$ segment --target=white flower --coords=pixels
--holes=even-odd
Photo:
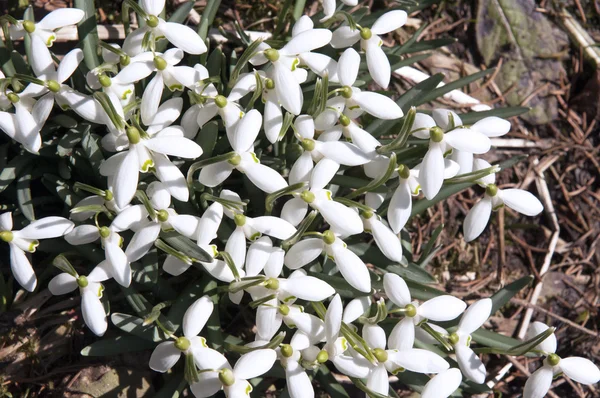
[[[482,361],[470,347],[471,339],[471,334],[481,327],[491,314],[492,306],[492,300],[488,298],[484,298],[477,301],[467,308],[460,321],[456,332],[452,333],[449,338],[450,343],[453,345],[458,363],[461,370],[467,379],[479,384],[484,383],[486,375],[486,368]]]
[[[533,216],[537,215],[543,211],[543,205],[534,195],[527,191],[519,189],[499,189],[495,184],[495,172],[479,180],[479,185],[485,188],[485,193],[483,198],[474,205],[467,215],[463,224],[463,230],[465,241],[469,242],[477,238],[484,230],[490,218],[492,211],[495,211],[505,205],[522,214],[529,216]],[[489,163],[482,159],[475,159],[473,165],[473,171],[476,171],[492,167]]]
[[[67,26],[79,23],[85,15],[83,10],[72,8],[60,8],[51,12],[36,24],[34,21],[25,21],[21,20],[15,25],[11,25],[9,29],[11,40],[20,40],[27,32],[32,40],[32,44],[38,41],[49,47],[51,46],[56,38],[54,31]]]
[[[447,111],[449,115],[453,115],[454,122],[450,123],[446,126],[437,126],[433,118],[427,115],[417,114],[412,129],[412,134],[418,138],[425,139],[429,139],[429,147],[420,167],[419,178],[423,192],[427,199],[433,199],[438,193],[442,186],[445,176],[446,164],[444,158],[445,154],[451,150],[456,149],[473,154],[481,154],[486,152],[490,149],[491,143],[488,137],[481,132],[464,128],[455,128],[458,116],[452,112]]]
[[[53,295],[60,295],[68,293],[79,287],[81,298],[81,308],[84,321],[90,330],[98,336],[103,336],[107,329],[107,315],[101,300],[103,294],[104,288],[101,283],[111,277],[108,271],[109,266],[106,260],[99,264],[86,276],[77,274],[73,275],[65,272],[56,276],[49,282],[48,287],[50,291]]]
[[[376,244],[383,254],[389,259],[395,262],[401,262],[402,258],[402,247],[399,236],[396,235],[388,226],[384,224],[376,213],[372,211],[361,212],[361,219],[362,217],[365,232],[371,233],[374,239]]]
[[[338,119],[340,114],[343,113],[351,119],[355,119],[364,112],[366,112],[380,119],[389,120],[397,119],[402,117],[403,113],[400,107],[391,99],[384,95],[372,92],[362,91],[358,88],[353,86],[357,79],[360,63],[360,56],[354,49],[349,48],[341,55],[338,66],[338,78],[343,87],[339,90],[341,95],[327,100],[327,109],[318,116],[315,121],[318,130],[325,130],[333,127]],[[353,130],[353,126],[347,126]]]
[[[318,162],[312,171],[308,168],[312,167],[312,160],[308,159],[294,169],[294,176],[289,176],[292,182],[307,181],[303,178],[310,173],[309,186],[306,190],[294,194],[294,198],[285,203],[282,210],[281,217],[289,222],[293,225],[298,225],[304,217],[307,211],[309,206],[319,211],[325,220],[332,228],[336,232],[343,235],[352,235],[357,234],[363,231],[363,227],[362,222],[359,216],[355,211],[340,203],[332,200],[332,192],[324,188],[331,180],[339,169],[340,165],[336,162],[330,159],[324,158]]]
[[[180,23],[168,22],[159,17],[165,7],[165,0],[142,0],[140,5],[147,14],[145,18],[146,26],[138,29],[130,33],[126,38],[123,46],[125,51],[130,55],[134,56],[140,53],[143,49],[142,45],[145,36],[149,33],[153,42],[163,38],[167,40],[180,50],[190,54],[201,54],[207,51],[207,47],[201,37],[191,28]]]
[[[323,238],[310,238],[301,241],[292,246],[285,256],[285,265],[291,269],[298,269],[311,262],[320,256],[324,252],[335,261],[337,267],[344,278],[351,286],[360,291],[365,293],[371,291],[370,275],[366,264],[355,253],[348,249],[346,244],[332,231],[328,230],[323,233]]]
[[[271,193],[286,187],[287,183],[278,172],[260,163],[260,161],[253,152],[253,146],[262,124],[262,116],[257,110],[253,109],[243,116],[241,121],[236,125],[235,130],[230,138],[230,143],[235,153],[234,157],[227,161],[223,161],[206,166],[200,171],[199,180],[203,185],[210,187],[214,187],[224,182],[234,169],[236,169],[245,174],[253,184],[266,193]]]
[[[534,348],[543,352],[546,357],[543,362],[543,366],[533,373],[527,381],[524,388],[523,394],[523,398],[543,398],[550,388],[554,376],[562,374],[579,383],[586,385],[594,385],[600,381],[600,369],[592,362],[586,358],[576,357],[561,358],[555,354],[557,346],[556,336],[552,334]],[[533,322],[528,331],[528,338],[532,338],[542,333],[548,329],[548,326],[540,322]]]
[[[405,310],[403,319],[398,322],[390,334],[388,342],[389,347],[401,350],[409,349],[413,347],[415,336],[415,329],[420,323],[430,321],[439,322],[448,321],[456,318],[466,309],[466,304],[461,300],[455,297],[448,295],[437,296],[420,304],[416,301],[412,301],[410,292],[406,283],[400,276],[390,273],[386,273],[383,280],[385,293],[392,302],[399,307]]]
[[[418,170],[413,169],[409,170],[408,166],[402,165],[398,168],[399,180],[399,184],[393,194],[388,208],[387,219],[391,228],[394,233],[398,234],[406,224],[412,213],[412,196],[417,196],[421,188],[417,180]]]
[[[421,393],[421,398],[446,398],[453,394],[459,387],[462,380],[462,376],[460,370],[455,368],[451,368],[439,373],[426,383]]]
[[[111,190],[106,190],[104,196],[100,195],[94,195],[86,197],[74,205],[72,210],[75,209],[87,206],[99,206],[107,212],[118,214],[122,211],[116,204],[113,197]],[[75,213],[71,212],[70,219],[74,221],[81,222],[96,215],[97,211],[79,211]]]
[[[201,367],[205,364],[206,356],[211,356],[213,350],[207,348],[206,342],[204,338],[198,335],[204,327],[214,309],[214,305],[211,299],[207,296],[203,296],[194,302],[186,311],[184,315],[182,329],[184,335],[180,337],[170,336],[175,340],[163,342],[156,346],[150,358],[149,367],[153,370],[158,372],[165,373],[175,365],[182,355],[192,355],[197,366]]]
[[[47,95],[36,101],[32,97],[22,93],[18,95],[12,92],[8,92],[7,97],[15,108],[15,113],[0,111],[0,129],[3,131],[12,139],[23,145],[26,150],[33,153],[38,153],[42,143],[41,139],[40,132],[52,109],[53,103],[52,97]]]
[[[327,55],[310,51],[306,51],[306,49],[296,48],[299,65],[306,66],[316,74],[322,77],[328,76],[330,82],[337,82],[336,76],[338,65],[336,61]],[[317,34],[321,36],[320,40],[326,41],[326,37],[331,37],[328,33],[321,29],[314,29],[314,25],[310,17],[306,15],[302,15],[295,23],[292,30],[292,38],[297,37],[303,34],[305,40],[309,40]],[[311,32],[311,35],[304,34],[306,32]],[[288,51],[293,51],[289,46]],[[317,48],[316,46],[310,50]]]
[[[343,48],[351,46],[360,40],[360,44],[361,48],[366,54],[368,70],[374,81],[384,89],[388,87],[391,75],[391,67],[388,59],[385,53],[381,47],[383,43],[379,36],[393,31],[403,26],[407,20],[407,12],[399,10],[395,10],[386,13],[379,17],[374,23],[371,28],[363,27],[353,30],[350,26],[344,25],[333,32],[333,37],[331,41],[332,48]],[[340,72],[344,68],[340,64],[339,68]]]
[[[132,83],[122,83],[116,76],[110,77],[107,72],[117,74],[118,70],[117,66],[122,62],[121,58],[115,53],[102,47],[102,57],[104,62],[97,67],[89,71],[86,75],[86,83],[94,90],[101,90],[108,94],[112,94],[119,98],[123,107],[130,103],[135,99],[135,85]],[[109,44],[116,49],[120,49],[119,44]]]
[[[303,352],[301,347],[295,346],[293,338],[291,343],[282,345],[278,351],[280,362],[285,371],[287,388],[291,398],[313,398],[315,394],[311,381],[302,365],[304,353],[310,351],[306,348]]]
[[[207,361],[206,366],[203,367],[206,371],[199,373],[200,380],[190,386],[192,392],[196,398],[205,398],[216,394],[219,390],[223,389],[227,397],[232,398],[249,397],[252,390],[252,386],[247,380],[260,376],[270,370],[277,358],[276,352],[271,349],[258,349],[245,354],[240,357],[232,369],[225,358],[221,355],[215,355]]]
[[[70,232],[73,228],[74,224],[70,221],[61,217],[46,217],[32,222],[26,227],[20,230],[13,230],[13,226],[12,213],[7,212],[0,215],[0,240],[9,244],[10,250],[10,259],[12,272],[17,282],[25,289],[31,293],[36,287],[37,280],[33,269],[25,252],[34,253],[39,243],[39,239],[46,239],[60,237]]]
[[[336,1],[334,0],[323,0],[323,11],[325,15],[320,21],[323,22],[329,19],[335,14],[336,8]],[[357,5],[358,4],[358,0],[342,0],[342,3],[348,6],[353,7]]]

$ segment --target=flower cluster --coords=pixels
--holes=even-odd
[[[413,199],[422,193],[429,201],[438,197],[445,184],[468,182],[481,185],[486,191],[464,219],[464,239],[469,242],[481,235],[493,211],[505,205],[529,217],[541,213],[543,206],[529,191],[497,188],[494,178],[500,167],[477,157],[491,150],[490,138],[507,134],[511,123],[493,115],[465,125],[457,113],[441,108],[425,114],[399,105],[385,93],[366,89],[363,78],[387,90],[393,72],[380,36],[402,27],[408,18],[403,10],[388,11],[366,26],[359,25],[347,12],[336,11],[335,1],[324,0],[323,27],[315,28],[313,20],[304,15],[294,23],[289,41],[253,42],[242,57],[253,69],[243,74],[243,63],[226,86],[210,73],[206,63],[186,64],[186,55],[206,54],[208,44],[190,27],[161,19],[165,0],[145,0],[133,6],[144,26],[129,33],[122,47],[102,42],[102,63],[85,73],[86,92],[76,90],[70,82],[85,54],[78,48],[66,54],[57,66],[50,51],[56,29],[80,22],[84,15],[79,9],[55,10],[40,22],[9,20],[11,39],[29,37],[31,74],[2,78],[0,129],[34,155],[44,148],[42,131],[55,103],[63,110],[71,110],[101,133],[101,147],[108,156],[98,167],[105,183],[101,188],[79,183],[76,188],[93,194],[73,206],[70,219],[51,216],[34,221],[21,230],[13,230],[12,213],[0,214],[0,239],[9,244],[12,274],[27,292],[36,289],[36,275],[25,252],[34,253],[39,240],[62,237],[72,247],[100,242],[102,261],[84,276],[62,254],[53,263],[63,271],[48,283],[54,296],[80,289],[84,322],[99,337],[108,330],[105,285],[113,281],[127,289],[132,283],[132,265],[142,261],[155,246],[161,251],[163,277],[204,273],[219,282],[219,292],[235,306],[245,302],[255,309],[254,340],[224,351],[199,335],[215,310],[214,297],[203,296],[192,303],[183,316],[181,331],[160,320],[160,305],[143,321],[161,334],[150,360],[152,370],[166,372],[185,356],[185,376],[195,397],[209,397],[222,389],[228,397],[248,397],[254,387],[250,380],[281,367],[291,398],[314,397],[311,377],[315,370],[329,364],[369,394],[389,394],[389,375],[426,375],[422,397],[448,398],[465,381],[481,384],[486,380],[486,368],[472,342],[495,308],[490,297],[468,304],[450,295],[439,295],[420,302],[412,298],[413,288],[396,272],[374,270],[353,248],[352,242],[371,240],[389,264],[408,265],[401,234],[413,214]],[[527,351],[545,355],[544,364],[525,385],[525,398],[543,397],[555,374],[562,373],[580,383],[593,384],[600,379],[598,368],[584,358],[558,358],[553,330],[534,322]],[[398,123],[397,136],[385,140],[363,125],[370,120]],[[248,189],[266,195],[264,214],[234,187],[242,175]],[[223,127],[218,153],[202,144],[210,125]],[[341,177],[356,178],[363,183],[349,192],[338,185]],[[408,141],[422,153],[418,159],[402,157]],[[288,148],[294,157],[285,166],[276,155]],[[232,367],[229,357],[242,353]],[[366,58],[366,74],[361,64],[362,52]]]

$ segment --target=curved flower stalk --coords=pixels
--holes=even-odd
[[[194,302],[186,311],[184,315],[182,329],[184,335],[179,337],[169,336],[175,341],[165,341],[156,346],[150,358],[149,367],[153,370],[158,372],[165,373],[177,363],[182,354],[186,356],[192,356],[194,361],[195,365],[202,368],[206,365],[207,358],[221,354],[207,347],[205,338],[198,336],[206,324],[214,309],[214,305],[211,299],[207,296],[203,296]]]
[[[286,187],[287,183],[278,172],[260,163],[260,161],[253,152],[253,146],[262,124],[262,116],[258,111],[253,109],[246,114],[236,127],[230,139],[230,143],[235,153],[233,157],[228,160],[218,162],[207,166],[202,169],[199,176],[199,181],[204,185],[210,187],[214,187],[220,184],[227,179],[233,170],[235,169],[245,174],[253,184],[266,193],[272,193]]]
[[[576,357],[561,358],[556,354],[557,344],[556,336],[552,334],[534,348],[544,353],[545,358],[543,361],[543,366],[531,374],[524,387],[523,398],[543,398],[550,388],[554,377],[562,373],[571,379],[579,383],[586,385],[594,385],[600,381],[600,369],[592,362],[586,358]],[[533,322],[528,331],[528,337],[534,337],[547,330],[550,327],[540,322]]]
[[[543,205],[534,195],[527,191],[519,189],[499,189],[495,183],[495,174],[494,173],[485,177],[479,181],[479,185],[485,188],[485,193],[482,199],[476,203],[467,215],[463,224],[463,230],[465,241],[469,242],[477,238],[483,231],[488,223],[492,212],[497,210],[505,205],[522,214],[529,216],[535,216],[539,214],[543,211]],[[473,171],[477,171],[492,167],[488,162],[482,159],[475,159],[473,165]]]
[[[32,222],[27,226],[20,230],[13,230],[13,224],[12,213],[7,212],[0,215],[0,240],[9,244],[10,252],[10,256],[11,270],[16,281],[26,290],[30,292],[34,291],[37,285],[37,279],[30,262],[25,252],[34,253],[39,243],[39,239],[49,239],[63,236],[68,233],[73,229],[74,225],[71,221],[61,217],[46,217]]]
[[[358,74],[360,63],[360,56],[354,49],[350,48],[344,51],[340,58],[338,66],[338,78],[342,87],[339,91],[341,95],[327,100],[327,108],[324,112],[317,116],[315,122],[318,130],[325,130],[333,127],[338,119],[340,114],[343,113],[351,119],[357,118],[364,112],[383,120],[394,120],[402,117],[403,113],[400,107],[391,99],[384,95],[372,92],[362,91],[358,88],[354,87]]]
[[[491,314],[492,306],[492,299],[486,298],[477,301],[466,309],[460,321],[457,330],[449,336],[449,342],[453,345],[458,363],[461,370],[467,379],[479,384],[484,383],[486,375],[486,368],[482,361],[470,347],[471,339],[471,334],[482,326]]]
[[[406,22],[408,17],[406,11],[395,10],[386,13],[379,17],[373,24],[371,28],[365,27],[361,27],[353,30],[349,25],[343,25],[333,32],[333,36],[331,40],[332,47],[337,48],[343,48],[351,46],[360,40],[360,47],[366,54],[367,65],[370,74],[374,81],[383,88],[387,89],[391,76],[391,67],[388,59],[382,48],[383,42],[379,36],[393,31],[403,26]],[[340,65],[338,70],[342,71],[344,67]]]
[[[358,214],[353,210],[340,203],[333,200],[331,191],[325,189],[339,169],[340,164],[330,159],[325,158],[319,161],[312,171],[307,169],[312,166],[312,160],[308,163],[299,165],[294,172],[293,182],[310,173],[309,186],[306,190],[294,194],[294,198],[285,203],[280,217],[293,225],[297,225],[304,219],[309,206],[318,211],[332,228],[336,232],[343,235],[352,235],[357,234],[363,231],[363,227],[362,222]],[[308,172],[301,171],[304,167]]]
[[[145,0],[140,2],[142,10],[147,14],[143,16],[147,25],[138,29],[129,34],[126,38],[123,46],[125,51],[131,56],[135,56],[142,52],[144,39],[147,34],[150,34],[153,42],[163,38],[167,40],[177,48],[189,54],[201,54],[207,51],[207,47],[202,39],[194,30],[189,27],[179,23],[167,22],[159,17],[165,7],[165,0]]]
[[[258,349],[245,354],[240,357],[232,369],[224,356],[215,356],[209,360],[203,368],[203,372],[199,373],[199,381],[190,386],[192,392],[196,398],[205,398],[213,395],[222,389],[228,398],[236,398],[249,397],[253,389],[251,384],[247,380],[257,377],[269,371],[277,359],[277,355],[275,351],[271,349]]]
[[[292,246],[285,256],[285,265],[290,269],[294,270],[303,267],[319,257],[324,251],[328,257],[333,258],[340,272],[346,281],[354,288],[362,292],[371,292],[370,276],[366,265],[355,253],[351,251],[338,235],[332,231],[329,230],[324,232],[322,238],[309,238],[301,241]]]
[[[109,266],[106,260],[96,266],[87,276],[78,274],[72,270],[72,273],[65,272],[56,276],[49,282],[48,287],[50,291],[53,295],[61,295],[69,293],[79,288],[81,296],[81,309],[83,317],[85,323],[92,332],[98,336],[103,336],[107,329],[107,315],[104,307],[100,299],[102,298],[104,289],[102,282],[111,278]]]
[[[435,297],[420,304],[416,301],[412,301],[410,292],[406,283],[400,276],[390,273],[386,273],[383,280],[384,286],[384,290],[389,299],[403,311],[404,318],[397,323],[389,336],[388,345],[392,348],[402,350],[409,349],[413,347],[415,339],[415,328],[421,324],[429,321],[440,322],[452,320],[456,318],[466,310],[466,304],[461,300],[449,295],[444,295]]]
[[[9,27],[10,39],[14,41],[21,39],[27,34],[32,39],[32,44],[39,42],[50,48],[56,39],[55,31],[61,28],[79,23],[85,15],[84,11],[73,8],[59,8],[51,12],[40,21],[36,23],[34,21],[22,20],[17,21],[17,24],[14,24]]]

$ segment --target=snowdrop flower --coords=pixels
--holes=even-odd
[[[429,140],[429,147],[420,167],[419,178],[423,192],[427,199],[433,199],[438,193],[442,186],[445,175],[446,164],[444,160],[444,155],[449,151],[455,149],[474,154],[481,154],[486,152],[490,149],[491,143],[487,136],[477,131],[461,128],[455,128],[451,125],[451,130],[446,132],[442,127],[435,125],[435,121],[430,116],[417,113],[412,129],[412,133],[415,137]]]
[[[337,82],[336,76],[338,65],[336,61],[327,55],[310,51],[298,51],[297,56],[299,61],[299,65],[306,66],[319,76],[323,77],[328,76],[330,82]],[[322,29],[314,29],[314,25],[310,17],[306,15],[302,15],[295,23],[292,30],[292,38],[299,36],[306,32],[311,32],[311,35],[305,34],[304,37],[307,41],[312,36],[319,34],[324,42],[326,37],[332,37]]]
[[[99,206],[104,212],[118,214],[121,210],[116,205],[114,201],[114,196],[110,190],[106,190],[104,195],[94,195],[86,197],[75,204],[71,210],[70,219],[74,221],[81,222],[86,220],[96,215],[97,211],[80,211],[74,212],[75,209],[90,206]]]
[[[323,159],[310,171],[307,167],[312,166],[312,160],[301,166],[302,168],[306,167],[307,172],[302,172],[299,166],[294,172],[294,176],[291,181],[303,181],[304,176],[310,172],[309,188],[299,193],[294,193],[294,198],[285,203],[282,210],[281,217],[293,225],[298,225],[305,216],[309,206],[317,210],[334,231],[344,235],[353,235],[363,231],[363,227],[362,222],[358,214],[353,210],[340,203],[333,201],[331,191],[324,189],[337,172],[340,166],[337,162],[327,158]]]
[[[373,237],[376,244],[383,254],[389,259],[395,262],[401,262],[402,258],[402,246],[399,238],[388,226],[384,224],[374,211],[365,211],[361,213],[361,217],[364,227],[364,231],[370,233]]]
[[[73,228],[74,224],[70,221],[61,217],[46,217],[32,222],[27,226],[20,230],[13,230],[13,224],[12,213],[7,212],[0,215],[0,240],[9,244],[11,269],[16,281],[26,290],[31,292],[36,288],[37,282],[36,276],[30,262],[25,253],[25,252],[34,253],[39,243],[39,239],[48,239],[62,236],[70,232]]]
[[[282,345],[278,351],[280,362],[285,371],[287,388],[291,398],[314,398],[314,389],[311,381],[301,363],[303,359],[303,353],[300,348],[294,346],[293,340],[291,343]]]
[[[292,246],[285,256],[285,265],[290,269],[294,270],[300,268],[316,259],[324,252],[335,261],[337,267],[344,278],[351,286],[360,291],[366,293],[371,291],[370,275],[366,264],[355,253],[348,249],[346,244],[333,231],[329,230],[323,233],[323,238],[310,238],[301,241]]]
[[[492,211],[495,211],[505,205],[522,214],[529,216],[535,216],[543,211],[543,205],[534,195],[527,191],[519,189],[499,189],[495,183],[495,174],[492,173],[479,181],[480,186],[485,187],[485,193],[483,198],[474,205],[467,215],[463,224],[463,230],[465,241],[469,242],[477,238],[484,230],[490,218]],[[473,170],[476,171],[492,167],[489,163],[482,159],[474,159]]]
[[[20,39],[27,34],[31,37],[32,44],[38,41],[46,46],[51,47],[56,38],[54,31],[67,26],[79,23],[85,15],[83,10],[72,8],[60,8],[51,12],[36,24],[35,21],[21,20],[15,25],[11,25],[9,29],[11,40],[15,41]]]
[[[215,356],[209,360],[207,365],[199,375],[200,380],[190,386],[192,392],[196,398],[204,398],[212,396],[222,389],[228,398],[234,398],[249,397],[252,390],[252,386],[247,380],[260,376],[270,370],[277,358],[276,352],[271,349],[258,349],[245,354],[240,357],[232,369],[224,356]]]
[[[420,305],[417,301],[412,301],[410,292],[406,283],[400,276],[387,272],[384,276],[384,289],[386,294],[391,301],[400,308],[405,310],[403,319],[398,322],[390,334],[388,344],[392,348],[403,350],[412,348],[415,340],[415,329],[420,323],[431,321],[440,322],[452,320],[458,317],[466,309],[466,304],[461,300],[455,297],[448,295],[439,296],[426,301]]]
[[[385,89],[388,87],[391,75],[391,67],[388,59],[385,53],[381,47],[383,42],[379,36],[393,31],[403,26],[407,20],[407,12],[399,10],[395,10],[386,13],[379,17],[374,23],[371,28],[363,27],[353,30],[349,25],[344,25],[333,32],[333,37],[331,41],[332,48],[343,48],[351,46],[360,40],[361,49],[366,52],[368,71],[375,82]],[[342,71],[344,67],[340,65],[338,70]]]
[[[123,45],[125,52],[132,56],[138,55],[143,49],[142,44],[146,35],[150,33],[153,42],[160,39],[164,38],[180,50],[190,54],[201,54],[207,51],[207,47],[201,37],[191,28],[180,23],[168,22],[159,17],[165,7],[165,0],[144,0],[139,3],[146,13],[145,17],[146,26],[135,30],[127,36]]]
[[[170,91],[182,91],[184,86],[191,84],[195,75],[195,71],[192,67],[186,66],[176,66],[183,58],[184,54],[182,50],[176,48],[167,50],[164,54],[159,53],[147,52],[142,53],[132,58],[130,64],[123,68],[115,78],[122,84],[127,84],[134,83],[145,78],[154,72],[156,72],[155,76],[150,80],[143,94],[140,109],[141,117],[144,124],[149,125],[158,109],[165,85]]]
[[[421,188],[417,179],[418,175],[418,170],[410,169],[405,165],[398,166],[399,184],[392,196],[388,209],[387,219],[392,230],[397,235],[406,224],[412,213],[412,196],[417,196]]]
[[[69,293],[78,288],[81,295],[81,306],[84,322],[92,332],[98,336],[103,336],[107,329],[107,315],[104,307],[100,299],[102,298],[104,289],[101,283],[111,277],[107,261],[103,261],[94,268],[87,276],[67,273],[65,272],[56,276],[49,282],[48,287],[50,291],[53,295],[60,295]]]
[[[203,296],[194,302],[186,311],[183,318],[183,336],[178,337],[170,336],[175,340],[163,342],[156,346],[150,358],[149,367],[153,370],[158,372],[165,373],[177,363],[182,354],[193,356],[195,362],[197,366],[203,366],[205,360],[204,356],[210,357],[212,353],[212,349],[207,348],[206,341],[203,337],[198,336],[201,331],[204,327],[213,311],[214,305],[211,299],[207,296]]]
[[[543,365],[531,375],[524,386],[523,398],[543,398],[550,388],[554,376],[562,374],[579,383],[586,385],[592,385],[600,382],[600,371],[596,365],[588,359],[580,357],[575,357],[561,358],[556,354],[557,342],[555,334],[552,334],[539,344],[536,348],[544,353],[545,357]],[[533,322],[528,332],[528,338],[532,338],[542,333],[548,329],[548,326],[540,322]]]
[[[117,66],[124,60],[117,54],[102,47],[102,57],[104,61],[101,65],[89,71],[86,75],[86,83],[94,90],[101,90],[109,95],[112,94],[118,97],[123,107],[132,102],[135,97],[135,85],[132,83],[123,83],[115,76],[110,77],[106,72],[110,72],[117,74],[118,70]],[[119,44],[110,44],[113,48],[120,49]],[[129,58],[128,62],[132,62]]]
[[[65,240],[72,245],[81,245],[94,242],[100,238],[109,267],[111,276],[121,285],[127,287],[131,284],[131,273],[130,260],[121,247],[123,240],[121,236],[116,232],[113,226],[109,227],[84,224],[74,228],[69,233],[65,235]]]
[[[338,78],[342,86],[339,90],[341,95],[327,100],[327,109],[316,118],[315,122],[318,130],[324,130],[333,127],[342,112],[351,119],[358,118],[364,111],[380,119],[387,120],[394,120],[402,117],[403,113],[400,107],[391,99],[384,95],[372,92],[362,91],[358,88],[353,86],[357,79],[360,63],[360,56],[354,49],[348,48],[340,57],[338,68]],[[352,125],[347,127],[354,129]]]
[[[325,15],[319,22],[323,22],[329,19],[335,14],[336,8],[336,1],[334,0],[324,0],[323,3],[323,11]],[[358,4],[358,0],[342,0],[342,3],[348,6],[353,7],[357,5]]]
[[[406,350],[386,349],[386,337],[385,332],[379,325],[364,324],[362,332],[362,336],[372,350],[377,362],[371,365],[371,369],[367,377],[367,387],[373,391],[384,395],[388,395],[389,389],[388,372],[393,374],[404,369],[419,373],[438,373],[449,368],[448,362],[438,355],[430,351],[423,349],[410,349]]]
[[[294,71],[297,75],[301,69],[296,68],[301,59],[310,66],[314,60],[316,65],[320,62],[315,59],[315,55],[311,51],[329,44],[332,36],[331,32],[327,29],[316,29],[308,28],[293,36],[291,40],[282,48],[278,50],[271,48],[267,43],[261,43],[258,53],[249,61],[254,65],[260,65],[270,62],[271,66],[266,75],[273,81],[274,89],[281,104],[286,110],[295,115],[300,115],[303,103],[303,93],[300,86],[300,81],[304,81],[306,77],[305,70],[300,77],[296,77]]]
[[[276,171],[260,163],[260,161],[253,152],[253,145],[262,124],[262,116],[257,110],[253,109],[246,114],[236,127],[231,138],[230,143],[236,155],[229,160],[219,162],[207,166],[202,169],[200,173],[199,180],[203,185],[210,187],[214,187],[224,182],[234,169],[236,169],[245,174],[253,184],[266,193],[271,193],[286,187],[287,184],[281,175]]]
[[[470,347],[471,339],[471,334],[481,327],[491,314],[492,308],[492,299],[486,298],[477,301],[466,309],[460,321],[457,330],[449,336],[449,342],[453,345],[458,363],[461,370],[467,379],[479,384],[484,383],[486,375],[486,368],[482,361]]]
[[[421,393],[421,398],[446,398],[453,394],[460,386],[462,379],[462,375],[459,369],[451,368],[437,374],[425,385]]]

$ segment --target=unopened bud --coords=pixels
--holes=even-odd
[[[11,93],[6,94],[6,95],[10,102],[14,104],[19,102],[20,100],[19,96],[16,94],[11,92]]]
[[[414,317],[417,315],[417,311],[416,307],[412,304],[408,304],[405,308],[405,315],[409,317]]]
[[[401,164],[398,168],[398,172],[399,176],[403,179],[408,179],[410,176],[410,170],[407,165]]]
[[[329,357],[327,351],[323,350],[321,350],[318,354],[316,359],[318,363],[324,363],[328,361]]]
[[[99,229],[99,233],[101,237],[101,238],[105,239],[109,237],[111,233],[110,229],[107,227],[102,227]]]
[[[264,283],[264,287],[271,290],[278,290],[279,288],[279,280],[276,278],[270,278]]]
[[[48,80],[46,83],[47,88],[52,92],[54,93],[58,93],[60,90],[61,85],[55,80]]]
[[[557,355],[555,353],[551,353],[547,358],[548,364],[552,366],[556,366],[560,362],[561,358]]]
[[[127,55],[121,55],[119,61],[122,66],[126,66],[130,64],[131,58]]]
[[[274,89],[275,88],[275,84],[273,80],[269,78],[268,77],[265,81],[265,87],[270,90]]]

